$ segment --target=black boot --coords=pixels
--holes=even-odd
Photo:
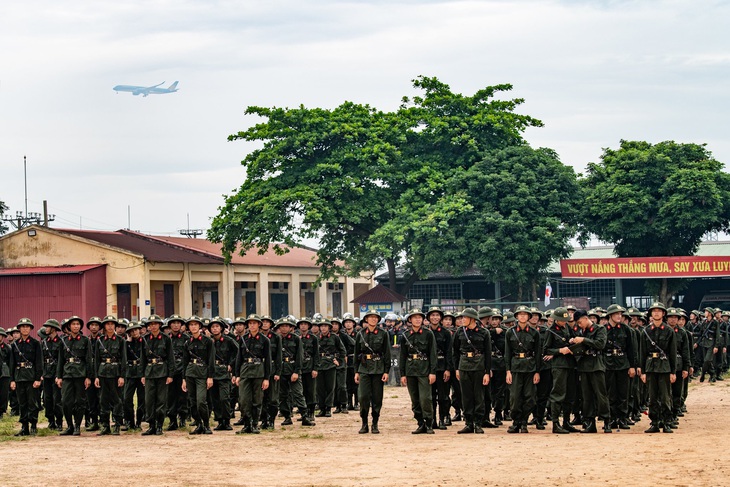
[[[673,433],[672,427],[671,426],[669,422],[664,422],[663,427],[663,433]]]
[[[519,433],[528,433],[527,424],[528,423],[523,422],[520,427]]]
[[[149,426],[147,430],[141,433],[142,436],[151,436],[156,434],[156,430],[155,423],[154,421],[149,421]]]
[[[606,433],[612,433],[612,429],[610,421],[604,421],[603,432]]]
[[[128,431],[130,428],[130,423],[129,421],[125,421],[123,425],[121,427],[121,431]]]
[[[557,434],[569,434],[569,431],[568,431],[562,427],[560,425],[559,421],[553,421],[552,433]]]
[[[585,428],[580,432],[582,433],[597,433],[597,429],[595,420],[593,419],[589,419],[587,424]]]
[[[574,418],[569,424],[572,425],[580,425],[584,423],[580,414],[576,414]]]
[[[63,421],[62,419],[58,419],[56,423],[56,427],[57,431],[61,432],[64,430],[63,427]]]
[[[660,432],[660,429],[658,425],[654,422],[652,422],[647,430],[644,431],[644,433],[656,433]]]
[[[210,428],[208,420],[204,420],[203,422],[202,420],[202,433],[200,434],[207,435],[212,435],[213,433]]]
[[[572,425],[570,421],[570,414],[568,413],[564,415],[562,428],[565,430],[570,433],[575,433],[580,431]]]
[[[290,416],[286,416],[284,420],[283,422],[282,420],[281,426],[286,426],[291,425],[293,424],[292,420]]]
[[[545,425],[542,417],[538,417],[537,419],[536,417],[535,425],[537,430],[545,430]]]
[[[425,434],[435,434],[434,431],[434,430],[431,425],[432,425],[432,421],[427,420],[423,420],[425,421],[423,422],[426,428]]]
[[[93,417],[92,419],[91,417],[91,422],[90,426],[85,429],[89,432],[99,431],[100,430],[100,426],[97,418]]]
[[[422,420],[418,422],[418,427],[416,430],[412,431],[412,434],[425,434],[427,430],[425,422]]]
[[[519,433],[520,429],[520,424],[517,422],[513,422],[512,425],[509,426],[507,432],[511,434],[515,433]]]
[[[470,422],[466,422],[463,428],[462,429],[457,431],[457,434],[471,434],[475,432],[474,425]]]
[[[32,436],[36,436],[37,434],[37,424],[35,423],[30,423],[29,431],[29,435]]]
[[[494,423],[496,426],[500,426],[503,425],[502,416],[502,412],[500,411],[496,411],[495,414],[495,418]]]
[[[368,420],[366,417],[364,418],[362,418],[362,424],[360,429],[358,432],[358,434],[365,434],[369,433]]]
[[[257,408],[253,408],[252,412],[251,433],[256,434],[260,434],[260,430],[258,426],[258,421],[260,413],[259,409]]]
[[[117,423],[115,423],[112,428],[112,435],[118,436],[119,434],[120,436],[120,425]]]
[[[57,429],[56,423],[55,420],[50,420],[47,428],[50,429],[54,430]]]
[[[233,425],[238,426],[244,426],[246,423],[246,421],[242,414],[241,418],[235,422],[234,421]]]
[[[347,409],[347,404],[342,404],[340,407],[340,412],[343,414],[349,414],[348,407]]]
[[[23,423],[22,425],[21,423],[21,428],[18,432],[13,435],[16,437],[29,436],[30,434],[29,428],[27,423]]]
[[[59,436],[69,436],[73,435],[74,431],[74,427],[71,425],[69,425],[64,431],[59,434]]]
[[[462,417],[461,412],[460,410],[457,410],[455,414],[451,419],[452,422],[462,421]]]
[[[225,430],[225,421],[221,420],[222,421],[219,421],[217,426],[212,430],[216,431],[220,431]]]
[[[484,431],[480,424],[477,422],[475,422],[474,425],[474,433],[477,434],[484,434]]]
[[[342,409],[340,405],[337,405],[337,406],[333,412],[331,413],[336,414],[340,414],[342,411]]]
[[[203,434],[204,429],[202,425],[202,424],[199,423],[199,424],[196,428],[192,429],[189,433],[189,435],[199,435]]]
[[[444,417],[443,419],[445,427],[446,426],[451,426],[452,424],[450,415],[447,413]]]
[[[631,428],[630,427],[626,419],[620,419],[618,422],[618,428],[624,430],[628,430]]]
[[[436,423],[436,425],[435,428],[441,430],[447,430],[447,426],[446,426],[444,418],[441,418],[437,425]]]
[[[379,434],[380,432],[378,426],[379,419],[379,415],[374,414],[373,417],[372,422],[371,433],[374,434]]]
[[[104,423],[100,429],[99,433],[97,433],[97,436],[102,436],[111,435],[111,429],[109,425],[109,424]]]
[[[72,434],[74,436],[80,436],[81,424],[83,417],[84,416],[80,415],[74,418],[75,420],[74,425],[74,430]]]
[[[174,431],[178,430],[178,423],[176,418],[170,418],[170,420],[167,428],[165,429],[168,431]]]

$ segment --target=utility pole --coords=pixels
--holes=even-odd
[[[43,206],[43,214],[35,212],[28,212],[27,172],[27,159],[24,155],[24,196],[25,212],[16,211],[15,216],[5,215],[2,216],[2,221],[9,223],[13,227],[17,230],[19,230],[31,225],[38,225],[42,224],[47,227],[48,223],[55,220],[55,215],[47,213],[47,201],[44,199]]]

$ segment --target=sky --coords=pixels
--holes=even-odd
[[[27,157],[28,211],[41,212],[46,199],[56,227],[113,230],[127,227],[147,233],[173,235],[188,227],[207,229],[225,195],[235,191],[246,177],[240,161],[257,145],[242,141],[228,142],[227,137],[256,123],[256,117],[243,115],[247,106],[312,107],[334,108],[345,101],[365,103],[385,111],[396,110],[403,96],[417,95],[410,81],[419,75],[434,76],[467,96],[486,86],[509,83],[515,87],[503,97],[526,99],[519,111],[544,121],[545,127],[529,129],[524,136],[533,147],[550,147],[578,172],[599,159],[604,147],[617,148],[621,139],[705,143],[717,160],[730,164],[727,114],[730,110],[730,54],[730,1],[592,0],[433,1],[399,0],[273,0],[261,1],[163,0],[96,2],[69,0],[27,0],[0,4],[0,200],[10,206],[10,214],[24,210],[23,156]],[[143,97],[111,90],[117,84],[149,86],[179,81],[179,93]]]

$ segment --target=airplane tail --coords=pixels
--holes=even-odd
[[[178,84],[178,81],[174,81],[176,82],[172,83],[168,89],[171,90],[175,90]]]

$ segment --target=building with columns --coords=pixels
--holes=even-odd
[[[87,314],[111,314],[136,320],[154,313],[167,316],[172,314],[231,317],[253,313],[267,314],[277,318],[284,315],[306,316],[319,312],[326,316],[340,316],[346,312],[358,313],[351,301],[372,287],[372,276],[344,277],[313,287],[319,273],[313,249],[293,248],[285,255],[278,255],[271,249],[262,255],[253,251],[244,256],[234,255],[227,264],[221,253],[221,246],[202,239],[152,236],[126,230],[112,232],[51,228],[33,225],[0,238],[0,326],[10,326],[21,317],[37,314],[36,320]],[[88,286],[92,273],[96,284]]]

